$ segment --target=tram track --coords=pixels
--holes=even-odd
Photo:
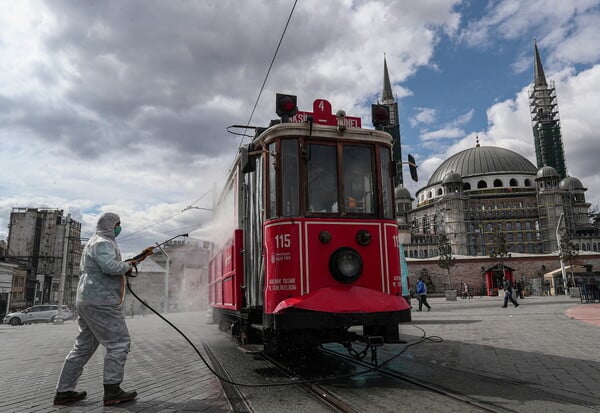
[[[209,359],[214,370],[222,377],[228,380],[230,382],[219,380],[224,393],[232,408],[232,413],[254,413],[254,411],[243,394],[239,390],[237,386],[231,383],[233,381],[226,369],[219,360],[219,359],[208,344],[203,340],[201,340],[202,347]]]
[[[284,361],[274,359],[266,356],[266,360],[291,377],[296,377],[298,381],[307,383],[300,384],[305,390],[322,403],[337,412],[344,413],[356,413],[366,411],[364,405],[359,405],[337,394],[336,385],[332,384],[334,381],[339,385],[344,379],[374,372],[392,379],[401,381],[422,389],[439,394],[458,403],[469,407],[471,411],[477,411],[493,413],[515,413],[516,411],[476,400],[466,395],[450,391],[434,384],[425,382],[391,370],[380,368],[345,355],[325,349],[319,349],[321,353],[344,363],[360,367],[362,371],[342,375],[340,378],[315,377],[299,375],[299,371],[302,367],[291,367]],[[390,400],[385,403],[389,405],[399,405],[399,393],[392,393],[387,396]],[[366,387],[361,390],[368,392],[370,388]]]
[[[388,368],[379,367],[346,355],[324,348],[319,350],[328,355],[357,365],[391,378],[405,382],[418,387],[441,395],[448,398],[464,404],[472,408],[477,408],[484,412],[495,413],[516,413],[517,411],[479,400],[465,394],[454,391],[434,383],[424,381],[420,379],[393,370]]]

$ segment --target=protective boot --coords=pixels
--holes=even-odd
[[[57,390],[54,400],[53,405],[67,405],[81,400],[85,398],[87,394],[87,391],[79,392],[74,391],[58,392]]]
[[[104,384],[104,406],[110,406],[121,403],[129,401],[135,399],[137,395],[137,391],[126,392],[120,388],[120,382],[115,384]]]

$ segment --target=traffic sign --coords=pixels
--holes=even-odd
[[[313,112],[299,111],[293,116],[289,118],[289,122],[299,123],[307,121],[309,116],[313,116],[313,122],[322,125],[338,126],[338,119],[335,114],[332,113],[332,107],[329,101],[322,99],[316,99],[313,103]],[[352,127],[361,128],[361,118],[358,117],[344,116],[344,125],[347,127]]]

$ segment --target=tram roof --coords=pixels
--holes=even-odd
[[[316,139],[357,141],[377,143],[392,144],[393,137],[387,132],[372,129],[368,129],[348,127],[343,133],[339,132],[337,126],[321,125],[313,123],[312,131],[308,122],[300,123],[283,123],[274,125],[266,130],[253,141],[254,144],[268,144],[277,138],[293,136],[311,137]]]

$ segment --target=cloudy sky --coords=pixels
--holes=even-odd
[[[0,168],[0,239],[7,238],[9,214],[13,207],[61,208],[83,224],[83,237],[92,234],[99,213],[111,211],[121,214],[124,230],[119,240],[125,254],[206,225],[211,212],[185,207],[211,208],[213,187],[219,188],[240,144],[240,137],[226,133],[226,126],[247,123],[295,0],[201,1],[25,1],[0,0]],[[275,92],[296,93],[300,110],[311,110],[313,99],[328,98],[334,110],[345,109],[348,115],[363,116],[363,125],[370,125],[370,105],[381,96],[384,53],[400,108],[403,154],[412,153],[419,163],[420,183],[406,182],[413,195],[447,156],[474,145],[478,135],[482,145],[500,146],[519,152],[535,163],[527,93],[533,79],[533,37],[537,39],[547,77],[556,83],[568,171],[588,188],[587,201],[600,205],[600,117],[596,112],[600,107],[600,0],[498,0],[494,1],[424,0],[400,1],[298,0],[282,43],[250,124],[264,126],[274,117]]]

